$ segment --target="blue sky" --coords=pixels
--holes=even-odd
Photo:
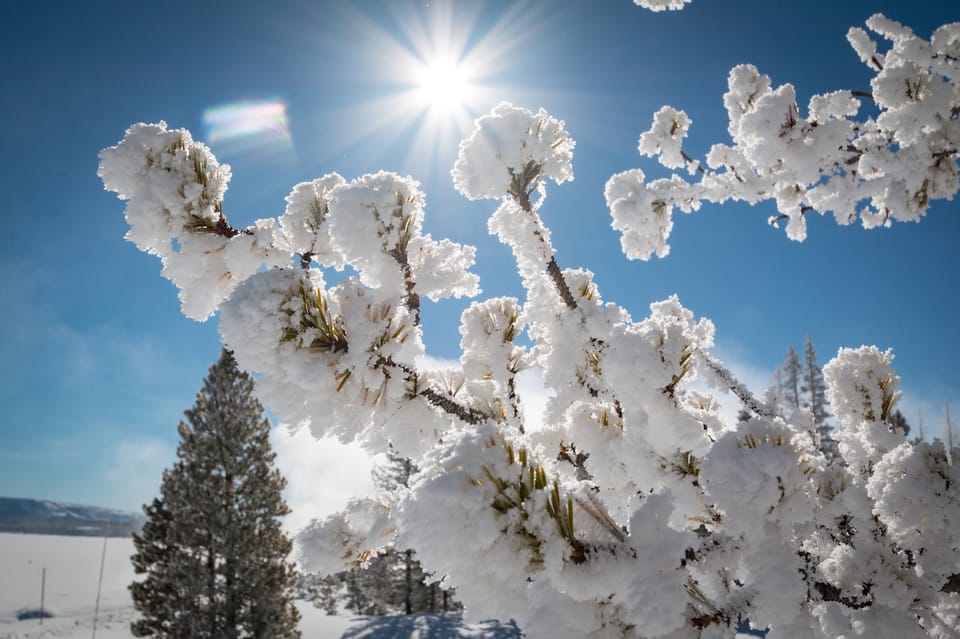
[[[543,211],[562,266],[590,268],[604,295],[642,318],[649,303],[676,292],[687,308],[716,322],[719,356],[761,390],[788,347],[812,336],[823,364],[841,345],[893,347],[912,423],[923,408],[926,431],[938,434],[945,400],[960,414],[960,344],[956,332],[960,202],[935,202],[924,222],[868,232],[824,219],[809,220],[809,240],[799,245],[765,224],[774,207],[716,206],[676,219],[669,258],[643,263],[624,259],[602,196],[609,175],[637,166],[655,178],[666,173],[636,152],[637,138],[664,103],[685,110],[694,121],[685,150],[701,158],[713,143],[729,141],[722,98],[729,68],[749,61],[779,84],[793,83],[803,106],[812,94],[838,89],[869,89],[869,75],[845,40],[845,32],[879,10],[927,37],[939,25],[960,19],[960,7],[943,1],[880,2],[696,0],[681,12],[651,13],[623,0],[512,3],[294,2],[199,1],[70,3],[37,1],[0,7],[0,133],[0,188],[5,232],[0,233],[0,273],[5,290],[0,335],[0,495],[44,498],[134,509],[153,495],[176,447],[176,426],[220,350],[215,318],[201,325],[181,317],[174,287],[159,276],[160,263],[124,241],[123,203],[104,190],[96,174],[98,150],[118,142],[129,124],[164,120],[210,141],[203,115],[226,105],[257,101],[285,106],[288,136],[256,137],[245,144],[212,142],[213,151],[234,170],[224,209],[235,227],[283,212],[284,197],[295,183],[335,171],[349,178],[383,168],[419,178],[427,195],[427,232],[478,246],[477,272],[485,295],[521,295],[510,252],[485,232],[491,202],[468,202],[455,192],[449,177],[465,118],[431,111],[414,94],[415,70],[403,61],[458,42],[475,65],[469,115],[476,117],[503,99],[562,118],[575,141],[574,182],[552,189]],[[280,442],[296,494],[349,492],[352,480],[310,473],[305,441]],[[460,302],[424,306],[425,339],[431,356],[457,358]]]

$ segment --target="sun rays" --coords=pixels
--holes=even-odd
[[[528,6],[492,16],[482,14],[482,5],[457,6],[440,1],[418,11],[392,4],[386,13],[366,13],[354,7],[335,17],[340,26],[334,38],[326,40],[322,56],[334,81],[330,83],[328,121],[340,123],[323,142],[327,157],[349,153],[357,146],[376,142],[382,149],[400,150],[401,162],[393,168],[426,177],[425,173],[448,172],[460,140],[471,131],[474,119],[503,99],[510,99],[518,88],[507,79],[520,49],[538,30],[536,15]]]
[[[287,89],[266,94],[268,98],[240,94],[229,103],[212,105],[204,111],[205,141],[238,171],[257,172],[263,193],[276,186],[284,170],[299,166],[305,178],[332,171],[358,173],[383,169],[411,175],[419,180],[447,182],[460,141],[470,134],[475,118],[487,112],[500,101],[540,103],[543,98],[530,59],[544,23],[544,4],[526,4],[505,10],[472,3],[431,2],[424,6],[386,2],[376,10],[364,5],[305,6],[298,20],[283,25],[299,59],[314,65],[298,63],[278,72]]]

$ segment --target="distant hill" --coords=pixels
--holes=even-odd
[[[18,532],[23,533],[86,536],[96,536],[127,537],[134,531],[139,531],[145,519],[143,515],[129,512],[91,506],[30,499],[0,497],[0,532]]]

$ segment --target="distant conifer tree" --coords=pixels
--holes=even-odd
[[[828,409],[829,403],[826,397],[826,384],[823,378],[822,370],[817,361],[817,355],[811,337],[808,336],[804,346],[804,361],[801,391],[807,394],[809,402],[807,406],[813,415],[815,427],[819,430],[825,423],[830,414]]]
[[[395,493],[409,488],[412,476],[420,471],[411,460],[401,455],[391,446],[387,452],[387,463],[374,467],[373,474],[374,482],[381,493]],[[401,551],[394,549],[390,555],[400,559],[401,577],[399,585],[399,593],[403,603],[403,610],[405,614],[412,614],[418,606],[414,599],[423,599],[423,594],[426,590],[426,577],[417,561],[413,558],[414,554],[412,548]]]
[[[781,368],[783,375],[782,379],[783,389],[782,393],[791,411],[800,408],[800,388],[801,378],[803,370],[797,353],[793,346],[789,346],[784,363]]]
[[[894,431],[898,431],[908,438],[911,432],[911,427],[906,418],[898,408],[889,415],[887,422],[890,429]]]
[[[148,518],[141,534],[134,534],[134,570],[144,578],[130,585],[133,599],[140,616],[131,624],[134,636],[184,639],[299,638],[298,613],[293,603],[296,576],[293,565],[286,560],[293,544],[281,530],[278,518],[290,512],[281,494],[285,481],[273,464],[275,457],[269,442],[270,425],[263,408],[253,395],[254,381],[238,369],[231,353],[225,349],[205,380],[194,406],[185,412],[187,420],[177,426],[181,437],[176,465],[164,472],[160,496],[143,509]]]
[[[811,337],[808,336],[804,346],[804,362],[801,391],[805,393],[808,401],[806,405],[813,417],[813,428],[816,434],[817,445],[830,463],[839,463],[841,459],[837,441],[833,436],[833,426],[827,421],[830,416],[829,407],[829,402],[826,395],[827,387],[823,377],[822,369],[817,362],[817,355]]]

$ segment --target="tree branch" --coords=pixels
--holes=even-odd
[[[401,370],[406,376],[406,380],[412,384],[414,389],[410,397],[422,397],[429,403],[447,413],[458,418],[471,425],[478,425],[491,417],[478,410],[461,405],[450,397],[430,387],[419,389],[421,382],[421,376],[415,369],[407,365],[395,362],[392,358],[381,358],[377,362],[376,366],[388,366]]]
[[[431,404],[471,425],[479,425],[488,419],[488,416],[477,410],[465,407],[459,404],[448,397],[429,387],[422,390],[416,395],[424,398]]]
[[[412,272],[412,268],[408,260],[408,257],[405,249],[398,245],[388,253],[398,262],[401,267],[403,274],[406,293],[406,305],[408,309],[414,316],[414,326],[420,325],[420,296],[415,291],[416,282]]]
[[[519,176],[514,173],[511,188],[508,192],[515,200],[524,212],[533,214],[533,209],[530,196],[539,180],[540,167],[532,163],[527,165]],[[554,255],[551,256],[547,266],[547,271],[558,293],[566,306],[572,310],[577,308],[577,303],[563,277]],[[538,239],[545,244],[543,237],[538,233]]]
[[[758,416],[770,419],[776,417],[775,413],[761,402],[756,399],[745,385],[734,377],[733,373],[727,369],[718,361],[706,354],[703,354],[703,360],[707,367],[714,372],[717,377],[733,394],[739,398],[744,405]]]
[[[697,171],[702,175],[706,175],[707,172],[700,163],[690,156],[684,151],[681,150],[681,155],[685,162],[689,164],[697,163]]]
[[[521,417],[519,405],[520,405],[520,398],[516,389],[516,377],[512,370],[507,382],[507,394],[509,403],[520,432],[520,434],[525,434],[525,429]]]
[[[230,225],[223,213],[218,210],[219,216],[218,220],[214,224],[205,218],[195,215],[191,215],[188,222],[185,227],[187,230],[200,233],[209,233],[229,239],[241,234],[251,235],[254,233],[249,229],[237,229]]]
[[[550,260],[547,265],[547,271],[556,288],[558,293],[568,308],[572,310],[577,308],[577,304],[568,286],[556,261],[555,256],[551,256]]]

